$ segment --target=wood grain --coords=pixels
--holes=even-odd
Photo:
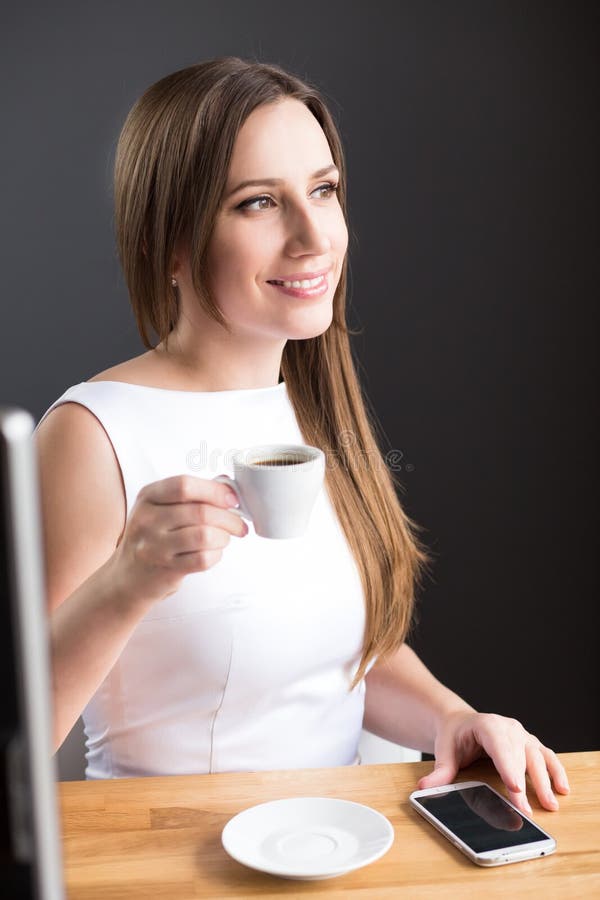
[[[306,897],[339,900],[346,898],[486,898],[544,898],[548,900],[600,897],[600,751],[560,755],[570,780],[571,794],[559,799],[559,812],[544,811],[530,793],[535,820],[557,839],[558,850],[553,856],[484,870],[470,862],[409,807],[408,798],[419,777],[431,770],[431,763],[409,763],[310,770],[227,774],[64,783],[59,786],[64,842],[65,875],[69,900],[186,900],[194,898]],[[357,801],[376,808],[389,818],[395,829],[395,843],[383,858],[363,869],[329,880],[313,882],[288,881],[255,872],[230,859],[221,846],[220,834],[228,819],[249,806],[272,799],[300,796],[328,796]],[[481,779],[500,789],[501,784],[489,762],[480,762],[460,772],[459,780]]]

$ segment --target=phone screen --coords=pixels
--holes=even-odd
[[[508,847],[513,847],[537,841],[547,840],[548,836],[533,824],[524,818],[498,795],[485,784],[460,790],[455,790],[430,796],[414,797],[415,801],[426,809],[476,853]]]

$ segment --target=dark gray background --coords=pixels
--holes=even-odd
[[[598,748],[597,551],[598,456],[596,335],[598,288],[598,15],[594,3],[574,2],[302,2],[75,2],[47,4],[40,0],[0,12],[2,108],[2,305],[1,402],[21,404],[38,416],[69,386],[142,351],[116,260],[112,233],[111,168],[116,137],[130,105],[149,84],[177,68],[217,55],[232,54],[281,64],[319,84],[330,100],[347,146],[351,224],[352,325],[363,329],[355,344],[364,383],[388,438],[383,448],[400,450],[405,509],[422,525],[437,562],[421,598],[413,643],[436,674],[480,709],[514,715],[557,751]]]

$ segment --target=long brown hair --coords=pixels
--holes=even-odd
[[[143,344],[151,349],[150,329],[163,342],[178,320],[177,290],[171,286],[170,265],[176,246],[183,238],[191,249],[191,265],[195,290],[205,311],[226,328],[226,323],[209,291],[206,258],[214,223],[219,211],[236,136],[248,116],[258,106],[291,97],[304,103],[321,125],[340,173],[338,198],[346,217],[345,157],[337,129],[320,91],[277,66],[224,56],[175,72],[150,87],[131,109],[118,142],[115,171],[115,215],[119,253]],[[345,260],[333,302],[333,322],[326,332],[312,339],[287,341],[280,369],[306,443],[323,448],[327,454],[326,486],[360,572],[366,603],[366,629],[362,658],[352,686],[357,684],[376,655],[384,657],[399,647],[409,632],[416,590],[429,556],[415,534],[419,528],[404,513],[395,491],[402,488],[385,464],[376,439],[376,420],[367,411],[351,353],[346,317],[347,264]]]

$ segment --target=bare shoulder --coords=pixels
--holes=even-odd
[[[39,465],[42,515],[47,575],[48,597],[51,608],[58,605],[109,558],[118,544],[125,525],[126,509],[125,493],[120,470],[111,442],[99,421],[88,409],[78,403],[68,402],[57,407],[50,412],[36,430],[36,441]]]
[[[109,368],[88,379],[89,382],[108,381],[115,381],[133,384],[146,385],[149,381],[156,380],[157,374],[152,352],[148,352],[136,357],[130,359]]]
[[[142,386],[185,391],[199,389],[195,378],[191,377],[189,371],[183,370],[163,353],[153,351],[149,351],[141,355],[109,368],[88,379],[89,382],[109,381],[127,383]]]
[[[150,387],[181,389],[186,389],[186,375],[178,370],[177,366],[162,353],[151,350],[107,369],[88,379],[89,382],[108,381],[114,381]]]

